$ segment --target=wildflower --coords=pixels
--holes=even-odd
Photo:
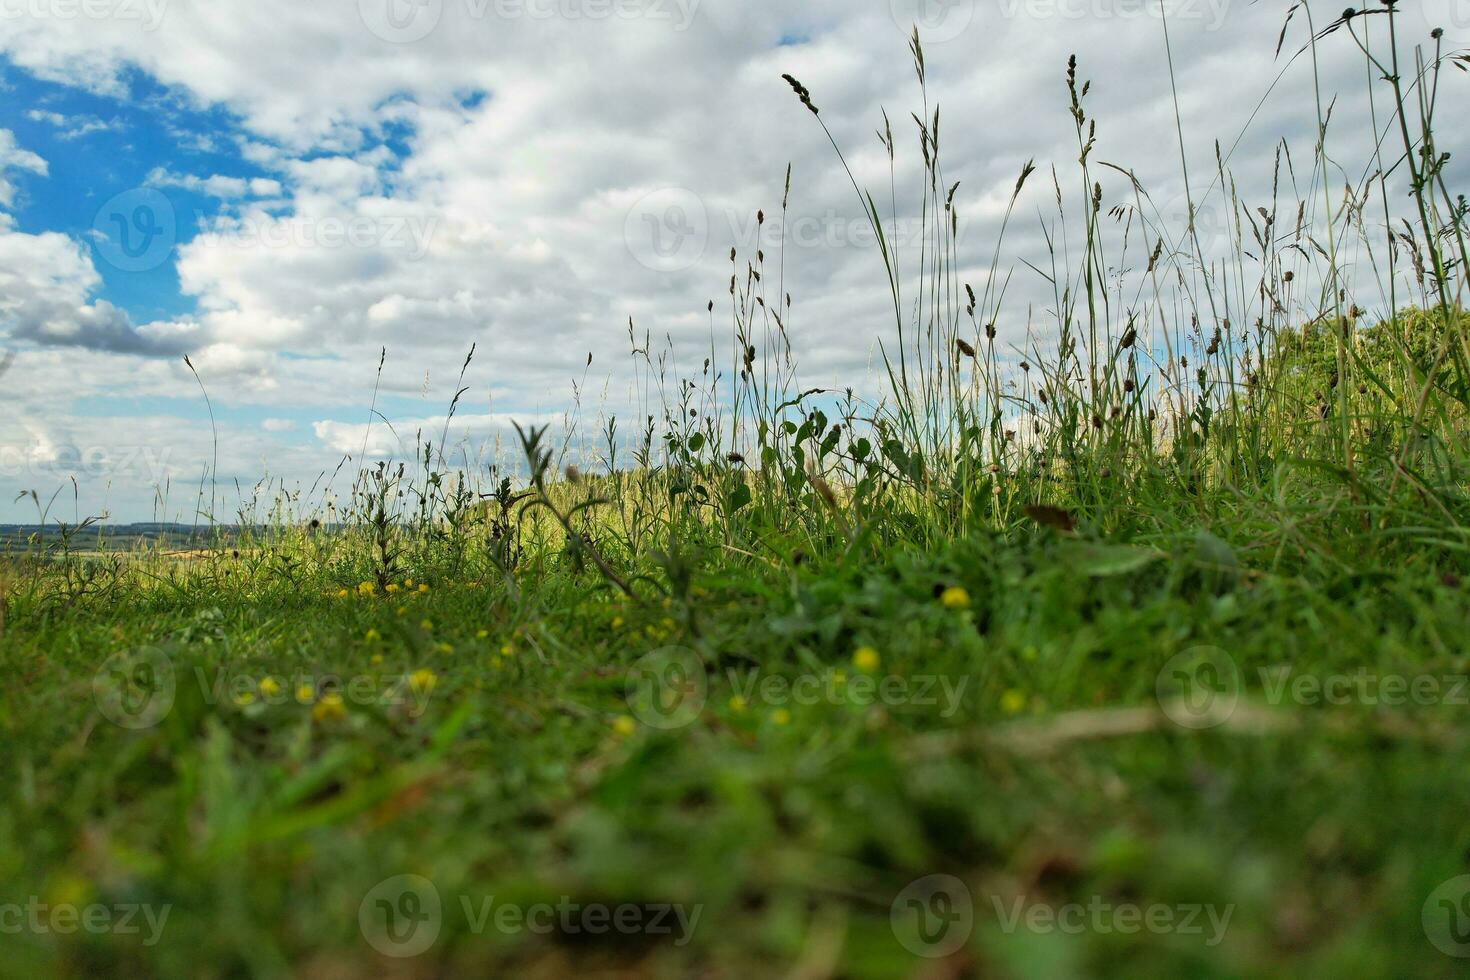
[[[971,601],[969,594],[964,588],[957,586],[950,586],[942,591],[939,598],[941,603],[945,608],[957,610],[969,608]]]
[[[329,692],[322,697],[313,708],[313,719],[318,722],[323,722],[331,720],[338,720],[345,717],[345,705],[340,695],[334,692]]]
[[[778,708],[772,714],[771,718],[774,724],[781,726],[788,725],[791,719],[791,715],[788,709],[784,708]]]
[[[745,697],[736,694],[729,699],[729,707],[732,713],[739,714],[744,713],[748,706]]]
[[[437,685],[437,676],[431,669],[421,668],[412,673],[409,677],[409,687],[415,694],[424,695],[431,693]]]
[[[411,577],[406,579],[404,583],[406,588],[413,589],[415,584],[413,579]]]
[[[363,582],[358,585],[357,590],[360,595],[369,596],[375,594],[376,588],[374,582]]]
[[[858,647],[853,656],[853,664],[855,668],[864,673],[872,673],[879,669],[881,659],[877,650],[869,646]]]
[[[296,688],[295,696],[298,703],[305,705],[313,702],[315,694],[314,688],[309,683],[302,683]]]
[[[485,629],[478,630],[476,635],[478,639],[485,639],[489,637],[489,631]]]
[[[1017,714],[1025,708],[1027,699],[1023,692],[1012,688],[1003,694],[1001,700],[1001,709],[1008,714]]]
[[[383,662],[383,656],[380,654],[375,654],[369,659],[372,666],[380,666]]]
[[[441,642],[437,644],[436,649],[441,653],[448,654],[454,651],[453,645],[447,642]]]
[[[502,645],[499,652],[501,656],[510,657],[515,655],[515,647],[508,643]]]
[[[345,599],[349,597],[350,593],[348,589],[344,588],[338,590],[336,594],[337,598],[341,599]]]
[[[245,707],[254,703],[255,699],[254,692],[244,691],[235,695],[233,700],[235,705],[241,707]]]
[[[258,686],[260,694],[266,698],[271,698],[277,695],[280,691],[280,685],[274,678],[267,676],[260,681]]]
[[[401,590],[401,587],[395,583],[391,583],[385,586],[385,591],[389,594],[395,594]]]
[[[430,591],[429,585],[421,583],[417,588],[417,593],[424,594]]]
[[[636,722],[630,716],[624,715],[614,720],[612,726],[615,733],[622,737],[627,737],[633,735],[637,729]]]
[[[433,623],[430,619],[426,618],[421,620],[419,625],[422,630],[427,631],[432,631],[433,627]]]
[[[374,643],[381,640],[381,633],[375,628],[370,628],[366,631],[365,640],[370,643]]]
[[[624,619],[620,616],[615,616],[611,623],[612,629],[620,629],[624,624]]]

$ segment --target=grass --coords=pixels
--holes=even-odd
[[[1025,262],[1054,292],[1053,325],[1004,347],[1008,273],[960,256],[953,188],[942,176],[941,114],[924,91],[917,113],[928,237],[917,267],[891,243],[881,193],[859,187],[894,301],[884,398],[801,388],[778,255],[732,256],[730,360],[681,379],[629,324],[643,426],[629,436],[612,417],[563,434],[520,432],[521,466],[452,467],[448,430],[411,459],[361,468],[348,494],[241,502],[238,523],[189,556],[106,547],[95,526],[64,528],[4,560],[1,687],[0,912],[5,974],[213,976],[703,975],[886,976],[1457,976],[1470,945],[1469,783],[1466,427],[1470,374],[1464,307],[1466,210],[1433,139],[1436,112],[1469,60],[1438,45],[1409,53],[1390,5],[1319,24],[1299,2],[1287,20],[1308,33],[1293,61],[1361,57],[1372,91],[1373,159],[1345,186],[1325,108],[1314,157],[1275,156],[1270,201],[1241,201],[1224,160],[1189,193],[1231,214],[1226,252],[1207,250],[1193,226],[1169,230],[1131,172],[1092,159],[1096,124],[1076,61],[1065,72],[1080,159],[1080,220],[1054,170],[1049,254]],[[790,77],[796,95],[821,123],[820,96]],[[923,92],[925,56],[916,34],[910,54]],[[1040,171],[1021,167],[1012,207]],[[884,151],[900,152],[885,115]]]

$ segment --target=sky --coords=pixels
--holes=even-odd
[[[1002,273],[1013,270],[1001,340],[1017,342],[1049,294],[1023,260],[1042,261],[1051,167],[1071,179],[1077,156],[1063,73],[1075,52],[1098,126],[1098,157],[1133,169],[1166,214],[1184,198],[1175,101],[1191,169],[1210,173],[1218,139],[1245,194],[1268,188],[1277,141],[1310,161],[1316,126],[1311,59],[1290,59],[1308,38],[1301,14],[1276,52],[1289,0],[253,0],[0,0],[0,351],[14,358],[0,380],[0,522],[35,522],[34,489],[50,519],[192,520],[212,466],[223,520],[262,485],[318,496],[338,465],[411,454],[414,432],[439,432],[473,343],[451,439],[467,460],[485,458],[515,421],[557,422],[575,414],[586,429],[636,410],[627,324],[671,351],[677,371],[691,375],[730,323],[706,312],[728,310],[729,250],[779,249],[783,223],[753,217],[779,214],[788,164],[792,183],[784,249],[786,289],[794,295],[790,333],[803,384],[876,392],[883,382],[877,344],[893,331],[881,266],[850,183],[825,136],[781,78],[789,72],[807,86],[860,183],[887,191],[889,160],[874,134],[886,108],[898,139],[899,234],[917,226],[919,155],[910,111],[923,109],[906,45],[917,28],[925,49],[930,104],[943,107],[945,174],[956,181],[965,277],[981,286],[1017,173],[1033,157],[1046,176],[1027,185],[1006,241]],[[1326,98],[1346,116],[1368,111],[1361,55],[1337,37],[1317,67]],[[1470,38],[1470,0],[1427,0],[1407,7],[1401,28],[1417,42],[1443,26],[1448,47]],[[1348,169],[1368,159],[1347,134],[1331,143]],[[1109,205],[1132,197],[1126,181],[1111,173],[1104,188]],[[1340,14],[1341,1],[1312,5],[1318,27]],[[1451,71],[1449,103],[1464,106],[1464,75]]]

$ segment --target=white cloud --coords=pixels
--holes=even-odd
[[[13,205],[16,188],[7,175],[7,170],[20,170],[44,176],[48,173],[48,166],[46,161],[35,153],[25,150],[18,145],[12,131],[0,128],[0,207],[9,207]]]
[[[68,116],[52,111],[34,109],[27,112],[26,116],[29,120],[46,124],[59,130],[58,137],[63,140],[73,140],[96,133],[117,131],[121,129],[121,124],[117,120],[105,121],[93,115]]]

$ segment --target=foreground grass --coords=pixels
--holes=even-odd
[[[367,596],[345,579],[288,588],[268,578],[217,591],[202,574],[135,589],[104,606],[13,608],[2,644],[5,795],[0,810],[4,902],[168,908],[160,930],[137,913],[137,934],[26,929],[6,937],[5,973],[23,975],[559,975],[571,969],[653,975],[911,975],[1087,976],[1452,975],[1459,964],[1431,944],[1420,915],[1436,886],[1465,872],[1467,619],[1464,586],[1438,561],[1355,567],[1348,556],[1286,568],[1269,545],[1182,529],[1143,548],[1039,529],[1011,538],[969,537],[940,552],[843,563],[810,558],[700,568],[683,597],[629,603],[570,567],[526,575],[518,588],[441,576]],[[404,874],[427,878],[440,898],[437,939],[413,958],[365,927],[358,914],[376,885]],[[974,928],[929,896],[932,946],[890,922],[892,907],[910,883],[940,873],[960,879],[970,898]],[[706,694],[692,676],[653,706],[635,695],[651,650],[681,647],[708,664]],[[594,932],[598,920],[485,918],[489,906],[638,906],[640,928]],[[1199,673],[1191,703],[1160,702],[1159,673],[1183,650],[1211,646],[1224,674]],[[1421,692],[1394,699],[1396,676]]]

